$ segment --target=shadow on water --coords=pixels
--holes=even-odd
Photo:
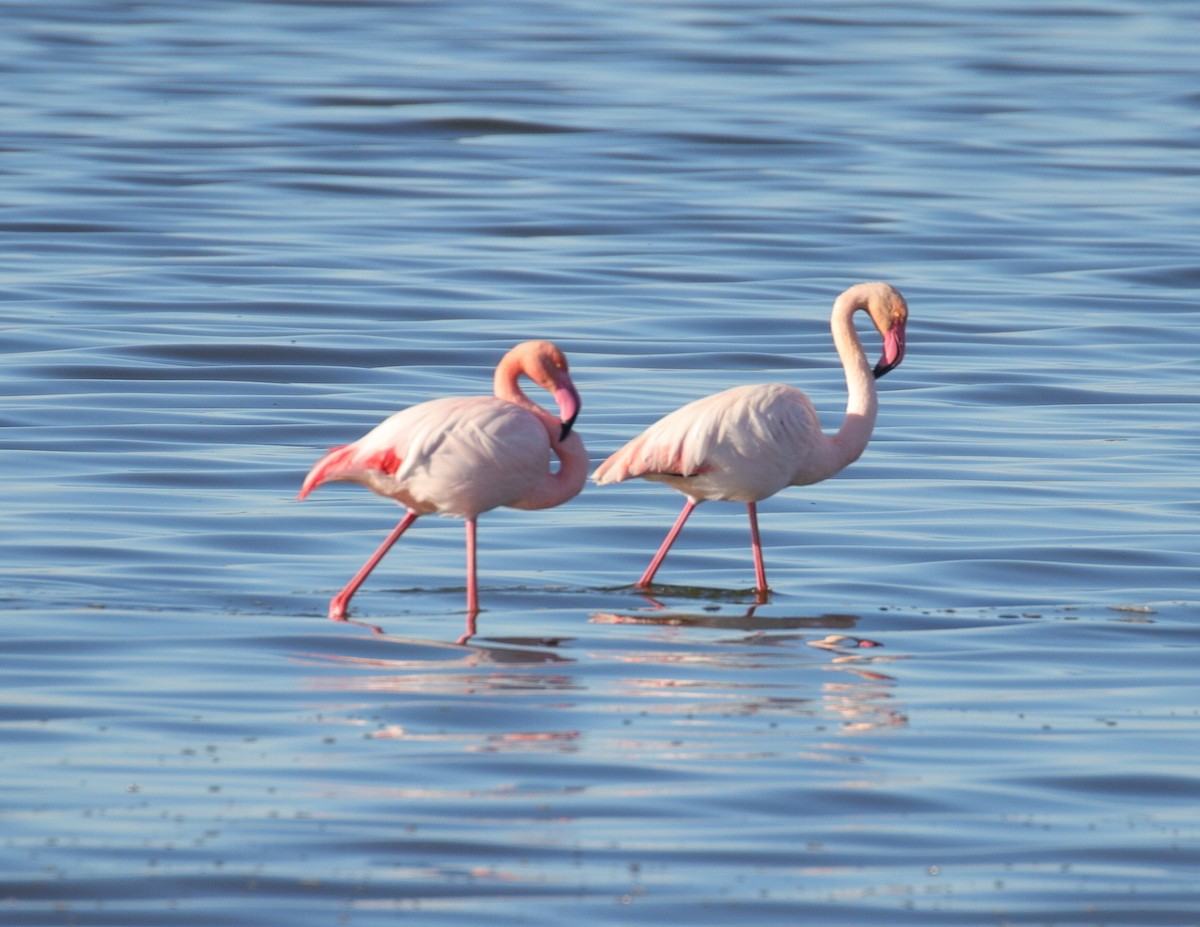
[[[785,630],[802,628],[844,630],[855,627],[860,619],[855,614],[824,614],[809,616],[775,615],[759,615],[760,605],[750,605],[740,612],[723,611],[718,605],[706,606],[700,611],[679,610],[653,600],[651,606],[635,611],[594,613],[590,619],[593,623],[614,624],[635,624],[757,631]]]
[[[652,625],[760,632],[807,629],[845,631],[854,628],[862,617],[848,613],[823,613],[807,615],[784,614],[765,614],[766,610],[773,608],[769,596],[754,590],[733,590],[692,586],[657,585],[648,590],[628,586],[595,591],[613,593],[634,592],[647,603],[644,607],[630,610],[595,609],[594,602],[590,609],[589,623],[615,625]],[[560,647],[571,639],[557,636],[497,636],[479,637],[481,627],[486,631],[489,618],[485,609],[477,614],[465,614],[463,631],[454,641],[455,647],[470,646],[484,652],[497,650],[489,644],[499,644],[507,652],[510,647],[543,649]],[[348,617],[335,620],[344,625],[364,629],[380,640],[396,642],[410,640],[389,635],[383,626],[367,620]],[[668,598],[683,599],[694,608],[671,607],[662,600]],[[491,617],[498,622],[507,620],[497,614]],[[861,646],[881,646],[870,641]]]
[[[347,622],[361,625],[374,631],[370,637],[339,640],[339,652],[328,651],[295,653],[297,660],[365,668],[394,669],[424,669],[433,672],[448,668],[493,665],[521,665],[532,666],[541,664],[575,662],[553,649],[567,643],[568,639],[518,637],[494,638],[487,642],[459,639],[454,642],[427,640],[391,635],[374,626],[359,622]]]
[[[732,589],[691,585],[677,585],[656,583],[646,588],[630,585],[601,589],[607,593],[634,593],[657,605],[660,597],[668,597],[692,600],[704,600],[712,602],[715,609],[719,603],[726,602],[760,605],[768,604],[771,594],[764,594],[755,589]]]
[[[633,589],[645,599],[647,606],[634,611],[595,611],[588,620],[595,624],[622,625],[652,625],[687,628],[746,631],[761,636],[780,631],[809,629],[843,631],[855,628],[862,618],[858,615],[847,613],[824,613],[809,615],[779,614],[762,614],[770,605],[770,595],[754,590],[728,590],[689,586],[656,586],[650,590]],[[883,646],[875,641],[838,634],[830,634],[823,641],[841,648]],[[661,599],[669,596],[693,601],[704,600],[707,604],[698,605],[698,610],[682,609],[665,604]],[[742,609],[730,608],[730,604],[740,605]],[[814,646],[820,646],[822,642],[808,642]],[[749,598],[754,604],[745,604]]]

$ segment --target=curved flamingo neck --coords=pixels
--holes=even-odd
[[[516,404],[531,411],[544,411],[526,395],[520,386],[519,379],[522,374],[527,372],[523,357],[519,353],[511,352],[504,356],[495,369],[493,381],[493,392],[496,397]]]
[[[557,471],[547,473],[533,490],[516,503],[510,503],[510,507],[522,509],[538,509],[555,507],[575,497],[582,489],[586,481],[590,465],[588,454],[579,435],[573,431],[563,440],[557,440],[557,420],[553,420],[554,424],[547,429],[551,448],[559,463]]]
[[[549,471],[532,491],[520,500],[510,503],[510,507],[522,509],[537,509],[554,507],[574,498],[582,489],[586,481],[590,462],[581,438],[574,431],[561,440],[562,423],[557,417],[528,398],[518,383],[521,374],[530,375],[529,361],[520,349],[506,355],[497,366],[494,377],[494,395],[498,398],[518,405],[534,414],[545,428],[551,451],[557,457],[559,466],[556,471]]]
[[[878,403],[874,376],[864,349],[854,326],[854,313],[867,308],[867,293],[853,286],[836,300],[831,317],[831,327],[835,347],[844,368],[848,393],[845,417],[836,435],[826,436],[819,468],[822,472],[818,475],[808,472],[805,480],[823,479],[836,473],[860,457],[869,442],[877,416]]]
[[[509,352],[496,367],[493,380],[493,393],[495,397],[515,404],[531,412],[542,422],[548,434],[553,436],[561,427],[559,420],[551,413],[529,398],[522,389],[519,382],[521,375],[529,375],[528,363],[520,352]]]

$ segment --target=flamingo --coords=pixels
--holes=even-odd
[[[790,485],[807,485],[829,478],[857,459],[868,444],[878,412],[875,380],[898,366],[904,357],[907,304],[899,292],[886,282],[868,282],[849,287],[835,300],[831,317],[833,340],[847,377],[848,399],[845,419],[836,435],[824,434],[810,399],[801,391],[786,384],[742,385],[692,402],[663,417],[604,461],[593,474],[594,483],[605,485],[639,477],[669,485],[687,497],[682,511],[635,588],[647,589],[694,508],[705,500],[739,501],[747,506],[758,597],[763,601],[768,590],[757,519],[757,503]],[[854,313],[864,309],[883,338],[882,358],[872,370],[853,324]]]
[[[382,558],[419,516],[432,513],[465,519],[468,632],[460,641],[470,637],[479,608],[476,572],[476,525],[479,514],[501,506],[523,509],[552,508],[578,495],[587,479],[588,457],[581,439],[572,429],[582,402],[569,375],[567,358],[557,346],[545,341],[530,341],[517,345],[502,358],[494,374],[494,396],[454,397],[431,400],[395,413],[352,444],[333,448],[311,468],[297,496],[301,500],[322,483],[339,480],[358,483],[405,506],[406,514],[354,577],[330,602],[328,613],[332,620],[345,621],[350,599]],[[526,397],[517,380],[523,374],[553,395],[561,416],[557,418]],[[550,469],[552,452],[560,461],[556,472]]]

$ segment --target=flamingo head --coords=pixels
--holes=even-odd
[[[564,370],[562,374],[562,383],[554,391],[555,400],[560,412],[562,427],[559,439],[561,441],[565,440],[571,432],[572,428],[581,408],[581,400],[578,392],[570,378]]]
[[[581,398],[569,374],[569,367],[565,354],[553,343],[541,341],[537,342],[527,342],[521,346],[521,371],[537,384],[552,394],[559,411],[561,426],[560,441],[565,440],[570,433],[581,408]]]
[[[883,347],[880,359],[872,372],[877,379],[901,364],[905,353],[905,331],[908,315],[907,305],[902,295],[886,282],[865,285],[869,287],[866,309],[883,338]]]

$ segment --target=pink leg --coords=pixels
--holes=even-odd
[[[476,566],[476,518],[467,518],[466,523],[467,587],[467,612],[469,618],[473,618],[479,611]]]
[[[749,517],[751,537],[751,543],[755,566],[756,582],[756,591],[763,595],[768,591],[757,519],[756,502],[748,502],[747,507]]]
[[[689,497],[684,507],[660,548],[643,575],[635,585],[638,589],[650,586],[654,576],[691,513],[698,503]]]
[[[331,620],[344,621],[350,599],[370,573],[404,532],[419,517],[415,511],[408,510],[403,518],[350,582],[331,600],[328,613]]]
[[[466,644],[476,633],[477,626],[475,614],[468,614],[466,621],[466,625],[464,633],[455,642],[460,645]]]

